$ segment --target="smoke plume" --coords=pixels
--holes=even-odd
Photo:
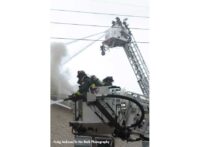
[[[73,93],[73,88],[68,81],[69,74],[67,70],[63,72],[60,71],[64,71],[62,69],[62,61],[68,57],[66,48],[64,44],[62,43],[51,43],[51,95],[52,97],[63,98]]]

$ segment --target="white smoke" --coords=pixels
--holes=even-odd
[[[63,72],[62,68],[62,64],[60,64],[64,61],[62,60],[66,60],[67,56],[67,51],[65,45],[62,43],[51,43],[51,96],[54,96],[58,98],[63,98],[73,93],[73,88],[68,81],[69,74],[67,70]]]

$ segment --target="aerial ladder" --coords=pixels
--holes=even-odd
[[[105,37],[105,41],[104,41],[102,46],[101,47],[102,55],[105,55],[105,51],[109,49],[110,48],[119,47],[123,47],[128,59],[131,66],[135,74],[139,85],[143,93],[146,97],[149,97],[149,72],[144,60],[139,49],[136,41],[132,34],[131,30],[129,28],[127,23],[126,22],[127,19],[124,19],[123,23],[118,17],[115,19],[117,20],[112,22],[112,26],[110,30],[109,29]]]

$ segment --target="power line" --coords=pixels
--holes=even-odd
[[[66,64],[67,63],[75,57],[84,51],[90,46],[94,44],[96,41],[96,40],[92,40],[94,41],[92,42],[91,43],[87,45],[82,49],[78,52],[76,53],[64,62],[63,64]],[[102,38],[104,35],[103,35],[97,39],[98,40]]]
[[[105,40],[101,40],[97,39],[96,40],[94,39],[79,38],[70,38],[56,37],[51,37],[51,39],[60,39],[73,40],[77,40],[90,41],[103,41]]]
[[[129,15],[118,14],[110,13],[106,13],[96,12],[82,11],[69,10],[59,9],[51,9],[49,10],[56,11],[68,12],[79,13],[85,13],[90,14],[105,15],[119,16],[130,17],[144,18],[148,19],[146,18],[150,18],[147,16],[143,16]]]
[[[56,24],[69,25],[81,26],[85,26],[96,27],[112,27],[110,26],[98,25],[84,24],[68,23],[58,22],[51,22],[49,23]],[[144,30],[150,30],[147,28],[129,28],[131,29]]]
[[[71,38],[57,37],[51,37],[51,39],[61,39],[72,40],[76,40],[89,41],[101,41],[101,42],[105,40],[95,39],[97,40],[93,39],[79,38]],[[138,41],[135,43],[150,43],[148,42]]]
[[[65,44],[68,45],[74,43],[80,40],[80,39],[84,39],[98,35],[106,32],[107,31],[102,31],[104,32],[101,32],[93,34],[80,38],[77,39],[67,43]]]

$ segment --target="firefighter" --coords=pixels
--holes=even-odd
[[[116,17],[116,23],[120,26],[122,26],[122,23],[119,17]]]
[[[97,86],[102,86],[104,84],[94,75],[92,75],[91,78],[91,82],[95,84]]]
[[[77,95],[81,95],[86,96],[87,92],[89,92],[89,89],[91,92],[95,92],[96,90],[96,86],[101,86],[103,85],[101,81],[94,75],[90,76],[92,77],[87,76],[87,74],[83,71],[78,71],[77,75],[78,81],[77,83],[79,84],[79,89],[77,93],[75,94]]]
[[[90,79],[84,71],[78,71],[77,75],[78,81],[77,82],[79,85],[79,89],[77,93],[78,95],[82,94],[85,95],[88,91],[91,84],[91,77]]]
[[[106,86],[112,86],[112,84],[114,81],[112,76],[109,76],[103,79],[103,85]]]
[[[94,75],[91,76],[91,81],[90,90],[92,93],[96,93],[97,91],[97,87],[99,86],[103,86],[103,83]]]
[[[105,54],[105,50],[106,52],[105,47],[106,46],[102,45],[100,47],[101,51],[101,55],[104,56]]]

